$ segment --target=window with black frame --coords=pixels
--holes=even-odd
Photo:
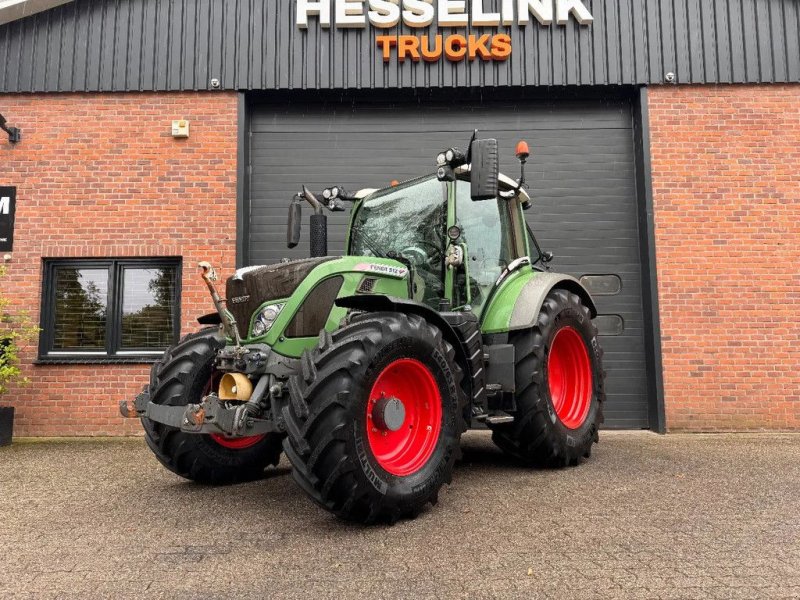
[[[40,361],[153,360],[178,339],[180,316],[180,258],[161,259],[45,259],[41,318]]]

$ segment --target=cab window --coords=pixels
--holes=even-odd
[[[456,221],[462,231],[460,241],[466,245],[465,264],[459,271],[455,284],[454,297],[456,307],[467,303],[467,286],[469,286],[469,300],[475,313],[480,312],[501,273],[514,259],[513,234],[508,201],[502,199],[479,201],[473,201],[470,196],[470,186],[468,181],[457,181],[456,186]]]
[[[443,272],[447,210],[445,185],[437,180],[435,175],[414,180],[396,187],[379,192],[367,198],[354,216],[350,239],[349,254],[359,256],[375,256],[398,259],[412,267],[413,277],[414,298],[434,308],[438,308],[440,299],[444,297]]]

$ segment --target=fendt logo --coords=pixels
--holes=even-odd
[[[525,26],[533,20],[544,26],[565,25],[573,18],[581,25],[591,25],[593,16],[582,0],[499,0],[499,10],[485,9],[486,0],[297,0],[297,26],[303,29],[308,28],[310,16],[317,18],[321,27],[328,28],[333,24],[337,28],[364,28],[368,25],[381,29],[392,29],[401,23],[410,28],[427,28],[435,23],[438,28],[492,27]],[[384,61],[389,62],[394,55],[400,63],[406,60],[432,62],[440,60],[442,56],[453,62],[481,60],[505,61],[512,53],[512,40],[508,33],[463,34],[454,33],[449,35],[376,35],[376,44],[381,49]]]

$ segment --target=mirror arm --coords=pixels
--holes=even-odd
[[[316,198],[310,190],[304,185],[303,186],[302,197],[311,205],[314,210],[314,213],[318,215],[323,213],[323,206]]]

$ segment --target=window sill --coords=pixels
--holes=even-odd
[[[162,355],[151,355],[131,356],[127,355],[125,356],[42,356],[33,361],[33,365],[76,365],[91,364],[95,365],[108,364],[112,365],[117,364],[153,364],[161,359]]]

